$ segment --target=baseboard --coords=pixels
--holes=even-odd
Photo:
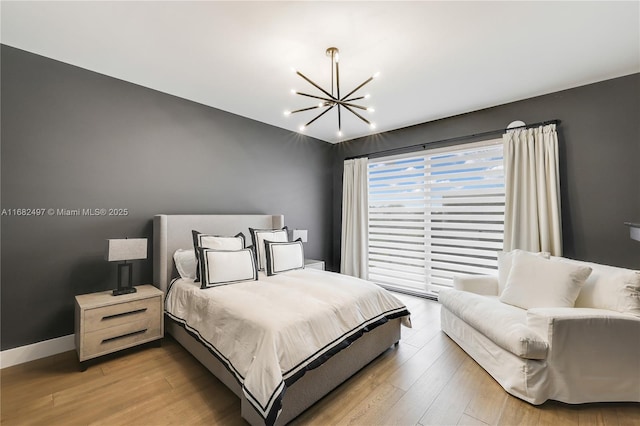
[[[24,363],[75,349],[75,334],[69,335],[36,343],[7,350],[0,352],[0,369]]]

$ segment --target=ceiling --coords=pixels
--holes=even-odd
[[[277,2],[143,1],[139,2],[47,1],[1,1],[1,43],[296,132],[300,125],[312,119],[319,110],[285,116],[284,111],[316,105],[317,101],[290,94],[291,88],[314,94],[322,94],[290,70],[294,67],[329,91],[330,85],[330,60],[325,54],[326,47],[339,47],[341,92],[349,91],[376,72],[382,73],[359,93],[372,95],[362,104],[376,109],[361,114],[377,124],[374,130],[349,113],[343,113],[343,137],[337,137],[337,115],[334,109],[305,129],[304,134],[332,143],[429,121],[633,73],[640,72],[640,2],[395,2]]]

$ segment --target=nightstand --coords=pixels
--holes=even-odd
[[[155,287],[150,285],[136,286],[137,292],[113,297],[112,290],[75,296],[75,340],[77,353],[82,369],[86,369],[86,361],[107,354],[163,338],[164,333],[163,312],[163,292]]]
[[[321,260],[307,259],[305,259],[305,268],[324,270],[325,270],[325,262]]]

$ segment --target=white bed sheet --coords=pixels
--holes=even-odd
[[[331,272],[312,269],[301,269],[268,277],[262,272],[257,280],[204,289],[191,280],[179,279],[173,282],[166,296],[166,312],[200,340],[234,374],[247,398],[269,425],[277,418],[285,388],[303,375],[305,371],[318,366],[329,357],[350,344],[365,332],[393,318],[402,317],[403,325],[410,327],[409,313],[403,303],[381,287],[367,281]]]

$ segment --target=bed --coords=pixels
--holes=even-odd
[[[234,235],[240,232],[249,235],[249,228],[266,229],[281,229],[284,225],[284,218],[280,215],[156,215],[153,224],[153,234],[154,284],[166,293],[170,292],[167,302],[173,312],[167,312],[165,329],[184,347],[223,383],[241,399],[241,416],[252,425],[277,424],[286,424],[393,345],[399,343],[401,322],[409,326],[409,313],[404,306],[388,305],[385,313],[375,317],[365,312],[366,321],[355,328],[351,325],[346,326],[350,332],[344,334],[345,338],[315,354],[312,361],[282,374],[279,391],[268,388],[270,378],[265,379],[266,395],[270,397],[268,405],[260,405],[261,399],[255,388],[248,389],[249,375],[243,376],[242,362],[237,369],[222,352],[215,337],[187,322],[188,313],[175,308],[183,296],[177,296],[179,289],[194,294],[206,294],[210,289],[195,291],[192,282],[173,278],[178,276],[173,259],[175,250],[193,248],[192,230],[219,235]],[[224,292],[216,293],[215,303],[219,303],[227,293],[245,288],[250,292],[265,291],[276,291],[267,288],[288,285],[300,279],[317,290],[322,280],[347,287],[346,281],[356,279],[329,272],[313,270],[297,270],[269,277],[261,276],[260,281],[225,286]],[[365,303],[352,309],[360,314],[367,309]],[[365,283],[355,282],[353,293]],[[383,293],[383,302],[391,304]]]

